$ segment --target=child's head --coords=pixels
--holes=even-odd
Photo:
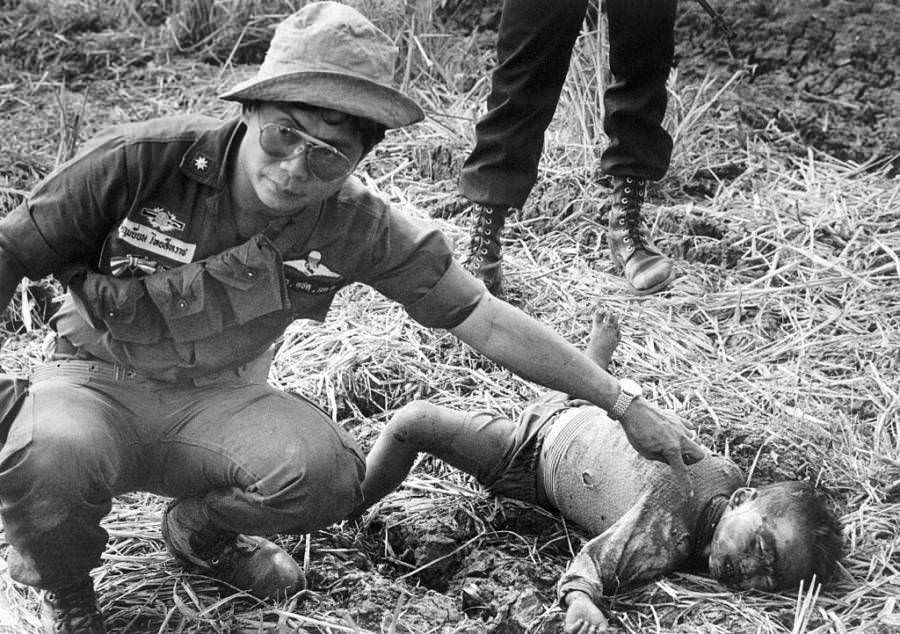
[[[842,540],[839,522],[807,481],[785,481],[758,488],[743,488],[735,491],[717,526],[710,545],[709,567],[713,576],[725,584],[744,589],[753,588],[770,590],[792,587],[815,576],[822,583],[832,575],[841,554]]]

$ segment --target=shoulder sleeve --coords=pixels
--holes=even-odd
[[[653,491],[647,491],[630,510],[604,532],[592,539],[579,551],[558,583],[558,595],[561,600],[569,591],[580,590],[589,594],[596,604],[604,597],[612,596],[622,587],[650,579],[673,570],[688,557],[690,550],[690,535],[680,516],[654,502]]]
[[[414,320],[428,327],[452,328],[465,321],[486,290],[484,285],[463,269],[453,258],[450,245],[442,233],[432,224],[387,207],[374,233],[368,271],[363,281],[388,297],[400,303]]]
[[[103,241],[119,214],[124,213],[128,200],[127,171],[124,142],[121,136],[111,130],[90,143],[75,157],[58,168],[37,185],[24,202],[0,221],[0,246],[18,262],[29,278],[38,279],[56,271],[66,264],[98,253]]]

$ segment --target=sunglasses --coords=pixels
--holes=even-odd
[[[260,127],[259,134],[260,147],[269,155],[278,159],[291,159],[304,153],[309,171],[321,181],[332,181],[346,176],[352,172],[354,165],[348,157],[337,149],[318,139],[297,129],[277,123],[270,123]]]

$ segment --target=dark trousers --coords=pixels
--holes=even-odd
[[[460,193],[473,202],[521,208],[536,180],[545,131],[554,114],[568,68],[572,51],[586,12],[587,0],[505,0],[498,37],[498,65],[492,76],[492,89],[487,102],[488,112],[476,124],[476,146],[461,169]],[[676,0],[605,0],[610,42],[609,62],[613,80],[604,92],[604,129],[610,141],[601,158],[601,169],[609,175],[634,176],[654,180],[661,178],[669,167],[673,141],[661,125],[667,104],[666,82],[674,55],[674,27]]]
[[[0,509],[7,540],[13,547],[8,557],[10,577],[22,583],[53,590],[84,580],[92,568],[98,565],[108,537],[100,521],[111,510],[113,497],[129,491],[146,491],[200,502],[200,520],[224,531],[261,535],[283,532],[307,533],[342,519],[362,502],[360,484],[364,475],[364,459],[352,437],[315,405],[266,385],[235,379],[201,387],[160,382],[131,374],[124,368],[96,360],[68,360],[48,363],[36,369],[27,395],[20,403],[0,455]]]

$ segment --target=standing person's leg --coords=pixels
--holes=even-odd
[[[300,534],[317,530],[346,517],[362,500],[360,486],[364,473],[364,460],[352,437],[312,403],[265,385],[223,385],[165,391],[169,415],[156,470],[160,480],[147,484],[149,490],[176,497],[163,517],[163,534],[169,551],[180,559],[200,567],[234,585],[263,598],[285,596],[305,587],[301,569],[289,554],[270,541],[258,536],[286,532]]]
[[[507,418],[486,412],[464,412],[422,401],[413,401],[397,411],[381,432],[366,459],[366,476],[362,486],[365,501],[353,514],[358,515],[399,486],[408,474],[418,454],[424,452],[436,456],[448,464],[475,477],[480,482],[491,482],[504,463],[515,442],[516,424]]]
[[[668,170],[672,149],[672,140],[662,125],[667,103],[666,83],[674,58],[674,28],[676,0],[606,0],[610,47],[609,58],[613,81],[604,94],[605,117],[604,127],[610,142],[601,159],[601,169],[613,177],[613,195],[608,237],[613,261],[622,268],[626,279],[638,294],[654,293],[667,286],[673,277],[671,262],[659,252],[647,232],[641,213],[647,181],[661,178]]]
[[[0,455],[0,512],[10,548],[7,561],[12,579],[46,590],[41,617],[48,631],[105,632],[89,572],[98,565],[108,537],[99,521],[110,511],[112,496],[135,488],[144,465],[134,412],[148,412],[153,406],[141,392],[110,394],[87,362],[68,363],[49,364],[37,370]]]
[[[523,206],[535,182],[546,129],[552,119],[568,69],[572,48],[581,28],[588,0],[559,0],[552,2],[537,0],[506,0],[503,6],[497,44],[498,65],[492,75],[491,92],[487,100],[487,112],[476,125],[476,145],[461,170],[459,186],[461,195],[472,202],[474,225],[467,267],[495,293],[502,292],[500,231],[509,212]]]

